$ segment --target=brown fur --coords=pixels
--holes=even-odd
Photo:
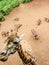
[[[5,42],[8,41],[7,43],[8,45],[11,41],[12,43],[17,36],[18,38],[17,32],[18,34],[18,29],[23,25],[21,24],[16,24],[18,25],[14,25],[14,29],[5,41]]]
[[[20,57],[24,64],[27,64],[36,65],[35,62],[35,58],[30,55],[30,54],[25,51],[24,52],[21,45],[19,45],[18,53]]]

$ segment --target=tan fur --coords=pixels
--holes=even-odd
[[[16,24],[18,25],[14,25],[14,29],[11,33],[7,38],[5,41],[5,42],[8,41],[7,43],[8,45],[11,41],[12,43],[17,36],[18,38],[17,32],[18,34],[18,29],[23,25],[21,24]]]

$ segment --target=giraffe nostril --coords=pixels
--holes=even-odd
[[[3,63],[4,62],[7,61],[8,57],[6,56],[5,56],[0,59]]]

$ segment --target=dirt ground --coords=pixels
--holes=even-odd
[[[24,38],[28,43],[29,41],[29,43],[31,46],[33,51],[32,51],[37,59],[37,61],[38,65],[49,65],[49,22],[48,24],[45,20],[44,22],[45,17],[48,17],[49,19],[49,0],[35,0],[30,3],[25,4],[21,4],[19,7],[14,9],[9,15],[5,17],[6,19],[3,23],[2,21],[2,25],[0,29],[0,51],[2,51],[6,44],[4,44],[4,42],[5,38],[1,36],[1,32],[5,30],[11,30],[9,29],[13,28],[14,25],[18,23],[22,23],[22,27],[20,29],[18,33],[18,35],[21,35],[23,32],[25,34]],[[11,55],[7,61],[5,62],[1,62],[0,60],[0,65],[23,65],[23,64],[20,58],[19,57],[18,53],[14,53],[16,54]],[[31,30],[31,29],[35,29],[37,32],[39,36],[39,40],[35,40],[32,35]],[[42,21],[40,26],[37,25],[37,23],[38,19],[42,19],[40,20]],[[14,21],[15,18],[19,18],[19,21]]]

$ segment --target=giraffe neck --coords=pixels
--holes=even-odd
[[[18,53],[21,59],[23,59],[24,55],[23,52],[22,47],[23,46],[19,45]]]
[[[28,62],[27,58],[25,57],[24,52],[21,45],[20,44],[18,51],[18,53],[22,61],[27,64]]]

